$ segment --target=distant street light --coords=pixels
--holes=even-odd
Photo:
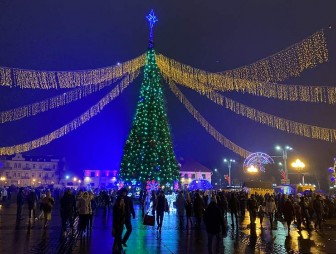
[[[293,150],[293,148],[289,146],[285,146],[284,148],[280,146],[276,146],[275,149],[279,151],[282,151],[282,156],[284,163],[285,180],[285,184],[289,184],[288,174],[287,163],[287,151],[289,151]]]
[[[229,178],[228,182],[230,188],[231,186],[231,167],[232,163],[235,163],[235,160],[233,159],[224,159],[223,162],[228,164],[229,174]]]
[[[301,170],[305,167],[305,164],[298,159],[290,165],[293,165],[291,166],[297,169],[300,175]],[[304,185],[304,173],[302,176],[302,185]]]

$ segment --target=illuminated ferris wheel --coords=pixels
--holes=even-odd
[[[257,171],[265,172],[265,168],[264,165],[269,164],[273,164],[274,162],[274,161],[270,156],[265,153],[259,152],[258,152],[250,154],[245,160],[244,163],[244,169],[246,169],[252,166],[259,170]]]

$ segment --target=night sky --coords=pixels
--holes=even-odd
[[[322,28],[326,29],[330,61],[304,72],[300,77],[287,80],[282,83],[336,86],[336,0],[245,0],[225,1],[221,0],[203,1],[198,0],[168,1],[126,0],[120,1],[104,0],[94,1],[84,0],[32,1],[2,0],[0,4],[0,66],[41,70],[71,70],[92,69],[108,66],[134,58],[147,50],[149,29],[145,17],[153,7],[159,21],[154,28],[155,46],[157,51],[188,65],[213,72],[237,68],[273,54],[305,38]],[[137,102],[142,74],[123,94],[106,107],[103,112],[75,131],[45,146],[26,153],[32,155],[56,155],[66,158],[69,171],[80,174],[83,169],[119,169],[123,146],[129,133]],[[327,168],[332,165],[336,153],[335,144],[305,138],[282,132],[262,125],[242,117],[222,108],[191,90],[180,87],[190,101],[215,128],[236,144],[252,152],[264,152],[270,155],[281,155],[273,149],[276,144],[293,146],[294,151],[289,154],[289,163],[299,158],[306,163],[307,171],[316,175],[325,189],[328,182]],[[176,158],[193,158],[211,169],[217,168],[225,172],[227,168],[222,158],[232,158],[238,161],[233,167],[232,178],[247,177],[242,171],[243,159],[221,145],[206,132],[186,110],[165,84],[164,87]],[[29,141],[44,135],[67,123],[85,111],[103,96],[104,91],[64,107],[22,120],[0,125],[0,146],[8,146]],[[336,129],[335,106],[317,104],[285,102],[235,93],[226,93],[227,96],[247,105],[269,113],[300,122]],[[0,110],[5,110],[44,99],[65,92],[60,90],[25,90],[0,87]],[[275,167],[270,167],[266,175],[280,175]],[[316,177],[308,177],[308,181],[316,184]]]

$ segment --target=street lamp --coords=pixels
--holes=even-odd
[[[298,159],[290,165],[293,165],[291,166],[295,168],[299,171],[299,175],[301,171],[305,166],[305,164]],[[304,185],[304,173],[302,176],[302,185]]]
[[[288,174],[287,163],[287,151],[289,151],[293,150],[293,148],[289,146],[285,146],[284,148],[280,146],[276,146],[275,149],[279,151],[282,151],[282,156],[284,163],[285,179],[285,184],[289,184]]]
[[[229,177],[228,184],[229,182],[229,187],[231,187],[231,167],[232,163],[235,163],[235,160],[233,159],[224,159],[223,162],[228,164],[229,173]]]
[[[216,167],[214,170],[214,172],[219,173],[219,185],[221,189],[221,176]],[[217,181],[216,180],[216,182],[217,182]]]

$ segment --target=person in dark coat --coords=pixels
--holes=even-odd
[[[73,233],[74,219],[76,208],[76,203],[75,198],[70,189],[67,189],[63,196],[60,200],[60,209],[62,228],[63,233],[67,232],[66,231],[66,223],[69,222],[70,227]]]
[[[179,225],[180,229],[183,229],[184,227],[184,216],[186,201],[183,195],[183,193],[181,190],[177,196],[176,201],[177,216],[178,214],[179,218]]]
[[[194,214],[196,221],[196,228],[200,228],[202,218],[204,210],[204,205],[203,200],[200,195],[199,192],[196,192],[194,202]]]
[[[126,207],[124,197],[120,194],[117,198],[113,207],[113,216],[112,235],[114,238],[114,242],[112,250],[112,253],[119,254],[123,250],[122,243],[122,233],[125,222],[126,216]]]
[[[167,211],[167,207],[168,203],[166,198],[165,197],[164,192],[165,191],[161,190],[157,198],[156,206],[155,208],[156,212],[157,226],[158,224],[157,229],[158,230],[161,232],[162,228],[162,224],[164,215],[164,212]]]
[[[31,220],[32,212],[33,214],[33,220],[36,219],[37,219],[36,214],[36,209],[38,201],[38,199],[34,189],[32,189],[28,195],[27,198],[28,206],[29,216],[29,220]]]
[[[236,227],[238,227],[238,217],[239,205],[239,201],[234,192],[232,192],[231,195],[229,202],[229,207],[231,214],[231,222],[232,222],[231,226],[234,227],[234,219],[235,217]]]
[[[17,196],[17,217],[16,219],[18,223],[22,218],[22,208],[24,204],[25,197],[23,192],[23,188],[20,188],[18,193]]]
[[[288,233],[289,235],[290,230],[290,226],[292,221],[293,221],[295,213],[293,204],[291,200],[289,198],[285,197],[284,202],[283,212],[284,218],[287,223]]]
[[[316,215],[316,219],[314,227],[316,231],[318,226],[320,230],[321,229],[322,229],[323,210],[323,205],[320,194],[319,196],[318,194],[313,202],[313,205],[314,211]]]
[[[212,247],[213,241],[214,236],[216,240],[216,249],[215,253],[219,253],[221,248],[221,243],[222,235],[223,231],[224,233],[225,227],[224,221],[221,210],[217,205],[217,201],[215,197],[212,197],[211,200],[210,204],[208,206],[205,210],[203,218],[206,226],[206,229],[208,237],[208,253],[211,254],[213,253]]]
[[[189,229],[189,224],[190,222],[190,227],[192,227],[192,220],[193,208],[193,204],[191,200],[190,194],[188,193],[187,192],[186,197],[185,209],[186,211],[187,223],[186,228]]]
[[[125,222],[126,232],[122,239],[122,245],[126,247],[127,247],[127,245],[126,243],[132,231],[131,215],[135,220],[135,213],[133,205],[133,202],[131,198],[127,196],[128,192],[129,191],[125,188],[123,188],[120,190],[120,194],[122,198],[123,197],[125,205]]]

